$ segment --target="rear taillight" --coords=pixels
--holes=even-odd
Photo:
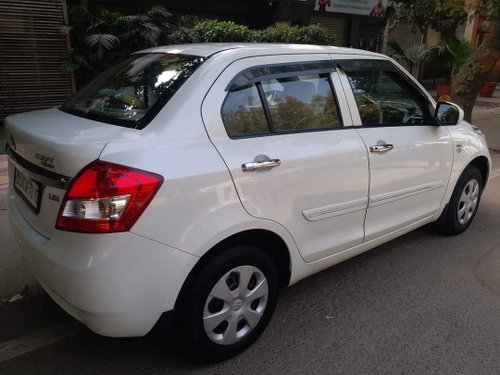
[[[55,228],[68,231],[94,233],[106,233],[128,231],[134,224],[151,201],[163,182],[163,177],[156,174],[116,164],[96,160],[87,166],[74,178],[69,187],[61,206]]]

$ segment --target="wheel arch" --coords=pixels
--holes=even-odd
[[[247,244],[256,246],[266,251],[266,254],[270,255],[277,267],[280,279],[280,287],[284,288],[288,286],[291,278],[291,259],[288,247],[283,239],[278,235],[272,231],[261,229],[250,229],[234,234],[226,238],[218,243],[202,256],[193,268],[184,282],[176,302],[175,309],[179,302],[194,278],[203,267],[211,260],[231,247],[236,245]]]
[[[483,191],[486,185],[488,180],[488,179],[490,167],[487,157],[483,156],[478,156],[469,163],[468,165],[473,165],[478,168],[481,174],[483,181],[482,186]]]

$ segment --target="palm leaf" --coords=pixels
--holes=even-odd
[[[133,29],[129,29],[124,33],[119,36],[120,40],[127,41],[132,40],[139,34],[139,30],[136,28],[131,28]]]
[[[137,25],[148,21],[148,17],[145,15],[137,14],[139,15],[127,15],[119,17],[116,20],[116,24],[119,25],[125,26],[129,25]]]
[[[100,46],[101,46],[108,50],[112,48],[120,42],[119,38],[114,35],[110,34],[93,34],[86,37],[85,41],[89,47]]]
[[[406,60],[410,63],[415,66],[425,61],[429,55],[430,51],[430,50],[427,46],[423,45],[414,45],[412,46],[406,50],[405,56],[405,60]]]
[[[153,24],[147,22],[142,24],[143,28],[140,33],[141,37],[148,41],[149,42],[153,45],[156,45],[161,35],[161,29]]]
[[[91,25],[86,29],[86,33],[93,33],[97,31],[101,30],[105,27],[108,26],[103,20],[99,20],[101,21],[95,23]]]

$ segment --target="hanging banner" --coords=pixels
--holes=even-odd
[[[316,0],[314,11],[342,13],[378,17],[386,17],[386,9],[388,0]]]

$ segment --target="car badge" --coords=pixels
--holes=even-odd
[[[44,155],[39,153],[36,153],[35,158],[39,160],[42,166],[44,166],[50,168],[55,168],[54,163],[54,158],[49,156]]]

